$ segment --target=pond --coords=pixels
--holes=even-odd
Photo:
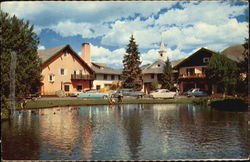
[[[6,121],[1,123],[2,140],[2,158],[6,160],[33,160],[37,159],[46,160],[137,160],[158,160],[181,159],[220,159],[231,158],[235,159],[248,158],[250,148],[248,136],[248,112],[233,112],[219,111],[206,107],[201,107],[188,104],[129,104],[117,106],[94,106],[66,107],[47,109],[21,111],[16,113],[11,121]]]

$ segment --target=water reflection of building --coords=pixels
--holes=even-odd
[[[56,149],[64,155],[68,153],[71,153],[75,144],[75,141],[78,137],[78,128],[79,124],[77,119],[76,121],[76,111],[68,111],[68,109],[64,109],[62,107],[59,111],[55,109],[47,109],[41,110],[44,115],[39,117],[40,122],[40,134],[43,141],[51,150]],[[46,149],[48,148],[45,145]]]
[[[87,117],[85,116],[83,120],[82,127],[82,139],[81,156],[82,158],[87,159],[91,158],[92,148],[92,140],[91,140],[93,129],[93,125],[91,123],[91,117],[87,116]],[[89,109],[89,112],[91,112],[91,109]]]

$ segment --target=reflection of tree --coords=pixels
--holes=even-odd
[[[179,107],[180,125],[180,133],[187,137],[190,142],[191,140],[193,144],[198,144],[198,146],[203,143],[209,142],[208,135],[210,134],[206,131],[208,130],[207,126],[207,122],[209,117],[209,111],[207,111],[204,109],[202,109],[199,107],[191,105],[183,105]]]
[[[137,105],[133,105],[135,106],[135,108],[128,108],[123,110],[128,112],[127,113],[123,113],[124,115],[124,119],[123,121],[124,127],[127,132],[127,142],[129,147],[132,154],[132,158],[138,158],[138,154],[140,150],[139,147],[141,145],[142,123],[140,114],[139,109],[140,108],[136,107]]]
[[[10,122],[7,122],[1,123],[2,143],[2,150],[3,150],[2,154],[2,158],[5,160],[32,160],[39,159],[39,154],[41,146],[40,145],[39,135],[36,133],[39,132],[37,125],[38,124],[36,119],[31,119],[34,121],[32,121],[30,126],[28,126],[26,118],[23,118],[22,123],[18,123],[14,120]]]

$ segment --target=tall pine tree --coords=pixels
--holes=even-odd
[[[1,82],[0,80],[1,88],[1,100],[2,104],[8,106],[2,102],[6,102],[10,96],[10,87],[11,79],[15,78],[15,97],[22,98],[26,96],[30,93],[34,93],[38,91],[39,83],[40,85],[41,71],[41,61],[37,53],[37,47],[39,42],[36,34],[33,30],[33,26],[28,23],[30,22],[25,22],[19,19],[15,16],[12,17],[5,13],[1,11],[0,16],[1,28],[0,26],[1,50],[0,58],[1,60],[0,64],[1,70]],[[16,53],[16,62],[15,77],[9,75],[13,75],[10,72],[11,58],[11,53]],[[3,108],[1,106],[1,111]]]
[[[165,64],[163,68],[163,74],[161,74],[161,76],[159,78],[159,83],[161,84],[161,88],[165,89],[169,89],[170,90],[174,87],[173,78],[173,74],[171,64],[169,60],[169,58],[167,58],[167,61],[166,59]]]
[[[130,38],[129,44],[127,45],[128,47],[124,56],[123,63],[122,79],[123,85],[122,83],[123,88],[131,88],[135,90],[141,90],[142,88],[141,70],[139,66],[140,66],[141,63],[138,49],[138,45],[137,45],[133,36],[133,34]]]

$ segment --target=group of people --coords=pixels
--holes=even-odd
[[[118,99],[117,103],[118,101],[118,104],[122,102],[123,95],[122,92],[119,92],[117,97]],[[115,104],[116,102],[116,100],[111,96],[112,97],[108,98],[108,102],[111,104]]]

